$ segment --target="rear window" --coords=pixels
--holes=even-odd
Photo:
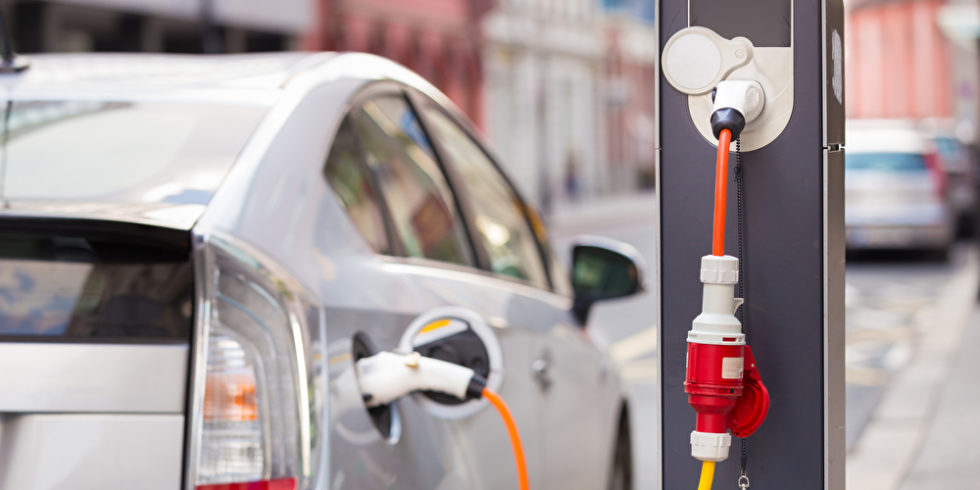
[[[132,340],[137,339],[188,340],[192,321],[193,277],[188,253],[73,236],[57,236],[37,237],[0,235],[0,339],[55,339]]]
[[[866,170],[899,172],[912,171],[927,171],[927,164],[922,154],[913,153],[845,153],[845,170]]]
[[[71,200],[105,202],[165,202],[181,204],[206,204],[239,154],[265,112],[265,107],[230,104],[177,102],[30,101],[14,101],[9,115],[2,188],[7,198]]]

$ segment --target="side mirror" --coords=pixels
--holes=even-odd
[[[571,281],[574,294],[573,312],[581,323],[585,323],[592,304],[598,301],[629,296],[643,291],[643,261],[638,251],[630,245],[614,240],[601,237],[586,236],[576,238],[572,251],[572,264]]]

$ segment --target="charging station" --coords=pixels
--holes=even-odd
[[[698,488],[699,459],[711,465],[716,488],[844,489],[844,181],[843,4],[841,0],[661,0],[659,20],[661,53],[659,161],[662,383],[662,489]],[[766,407],[751,415],[751,431],[733,421],[732,402],[720,412],[721,398],[742,397],[749,391],[749,365],[766,385],[752,396],[768,391]],[[715,242],[739,243],[739,261],[715,246],[712,258],[712,196],[722,196],[714,206]],[[737,171],[744,187],[728,196],[714,178],[731,180]],[[728,139],[740,150],[738,169],[726,167]],[[704,365],[705,349],[724,353]],[[720,372],[709,384],[701,375],[714,369]],[[730,297],[741,276],[742,298]],[[727,433],[752,435],[741,441]],[[714,389],[715,398],[701,396]],[[731,316],[741,308],[739,320]]]

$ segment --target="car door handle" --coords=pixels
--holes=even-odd
[[[531,362],[531,371],[534,378],[542,391],[548,391],[552,383],[551,370],[551,356],[546,352],[541,356]]]

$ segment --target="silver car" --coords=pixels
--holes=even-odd
[[[641,269],[628,246],[586,238],[576,248],[572,281],[553,258],[543,226],[448,99],[419,77],[394,63],[369,55],[320,53],[205,57],[130,55],[48,55],[34,57],[26,72],[0,75],[3,91],[0,242],[0,489],[416,489],[517,488],[512,452],[503,424],[484,401],[461,402],[436,393],[414,393],[382,408],[366,409],[353,367],[356,360],[382,350],[407,349],[464,364],[483,374],[509,404],[522,434],[532,488],[630,488],[629,413],[622,386],[607,354],[594,344],[585,323],[593,302],[641,290]],[[430,331],[442,319],[456,322],[446,335]]]
[[[915,123],[903,121],[859,121],[847,121],[847,150],[845,158],[845,217],[848,248],[854,249],[864,248],[883,249],[927,249],[944,258],[954,239],[954,214],[948,196],[946,177],[941,160],[933,141],[916,128]]]

